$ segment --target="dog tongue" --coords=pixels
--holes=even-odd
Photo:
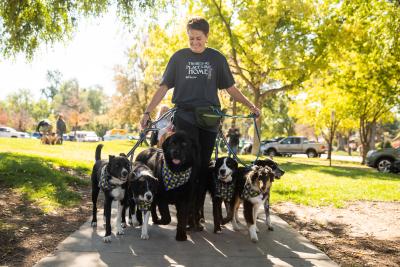
[[[173,159],[172,162],[177,165],[181,163],[182,162],[178,159]]]

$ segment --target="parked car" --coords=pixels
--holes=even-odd
[[[112,129],[108,131],[107,131],[103,138],[104,141],[121,140],[129,139],[129,135],[127,134],[127,130],[123,129]]]
[[[17,138],[30,138],[30,137],[29,133],[16,131],[16,130],[10,127],[2,126],[0,126],[0,137]]]
[[[327,146],[321,143],[311,142],[305,137],[290,136],[283,139],[277,142],[268,143],[261,146],[261,150],[264,155],[274,156],[281,155],[304,154],[305,154],[310,158],[317,157],[327,152]]]
[[[101,140],[101,138],[97,136],[97,134],[93,131],[87,131],[86,134],[83,139],[84,142],[97,142]]]
[[[388,148],[377,150],[372,150],[368,151],[366,158],[366,164],[371,167],[376,168],[377,168],[378,171],[383,172],[399,172],[400,170],[400,147],[396,148]]]
[[[68,135],[68,139],[66,139],[70,141],[85,142],[97,142],[101,140],[94,131],[78,131],[74,132],[70,132]]]

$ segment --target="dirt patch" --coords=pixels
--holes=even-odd
[[[91,204],[89,201],[89,196],[90,190],[89,186],[81,187],[77,187],[74,189],[82,195],[82,201],[77,207],[71,208],[61,208],[49,214],[45,214],[32,203],[23,198],[20,194],[13,191],[0,183],[0,265],[13,266],[32,266],[43,257],[54,251],[59,242],[63,240],[82,225],[88,218],[90,214]]]
[[[400,202],[354,202],[342,209],[338,209],[331,207],[321,207],[317,208],[285,203],[274,205],[273,209],[276,213],[328,255],[331,259],[343,266],[400,266]]]

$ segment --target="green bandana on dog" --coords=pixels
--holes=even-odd
[[[225,201],[231,201],[233,197],[234,189],[234,183],[230,182],[228,183],[218,180],[216,182],[216,196],[224,200]]]
[[[138,200],[137,202],[137,206],[140,211],[149,211],[151,206],[152,202],[142,200]]]
[[[180,172],[176,173],[171,171],[167,166],[166,162],[164,161],[162,169],[162,176],[166,191],[179,187],[188,182],[189,178],[190,177],[192,168],[191,167],[185,171]]]
[[[246,199],[247,200],[251,198],[256,197],[262,194],[260,193],[262,192],[254,190],[251,185],[251,183],[247,182],[246,182],[242,193],[241,196],[242,199]]]

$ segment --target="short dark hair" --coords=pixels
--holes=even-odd
[[[187,24],[187,31],[191,30],[191,29],[195,30],[199,30],[203,32],[206,35],[208,35],[209,31],[209,24],[204,18],[200,17],[194,17],[190,19]]]

